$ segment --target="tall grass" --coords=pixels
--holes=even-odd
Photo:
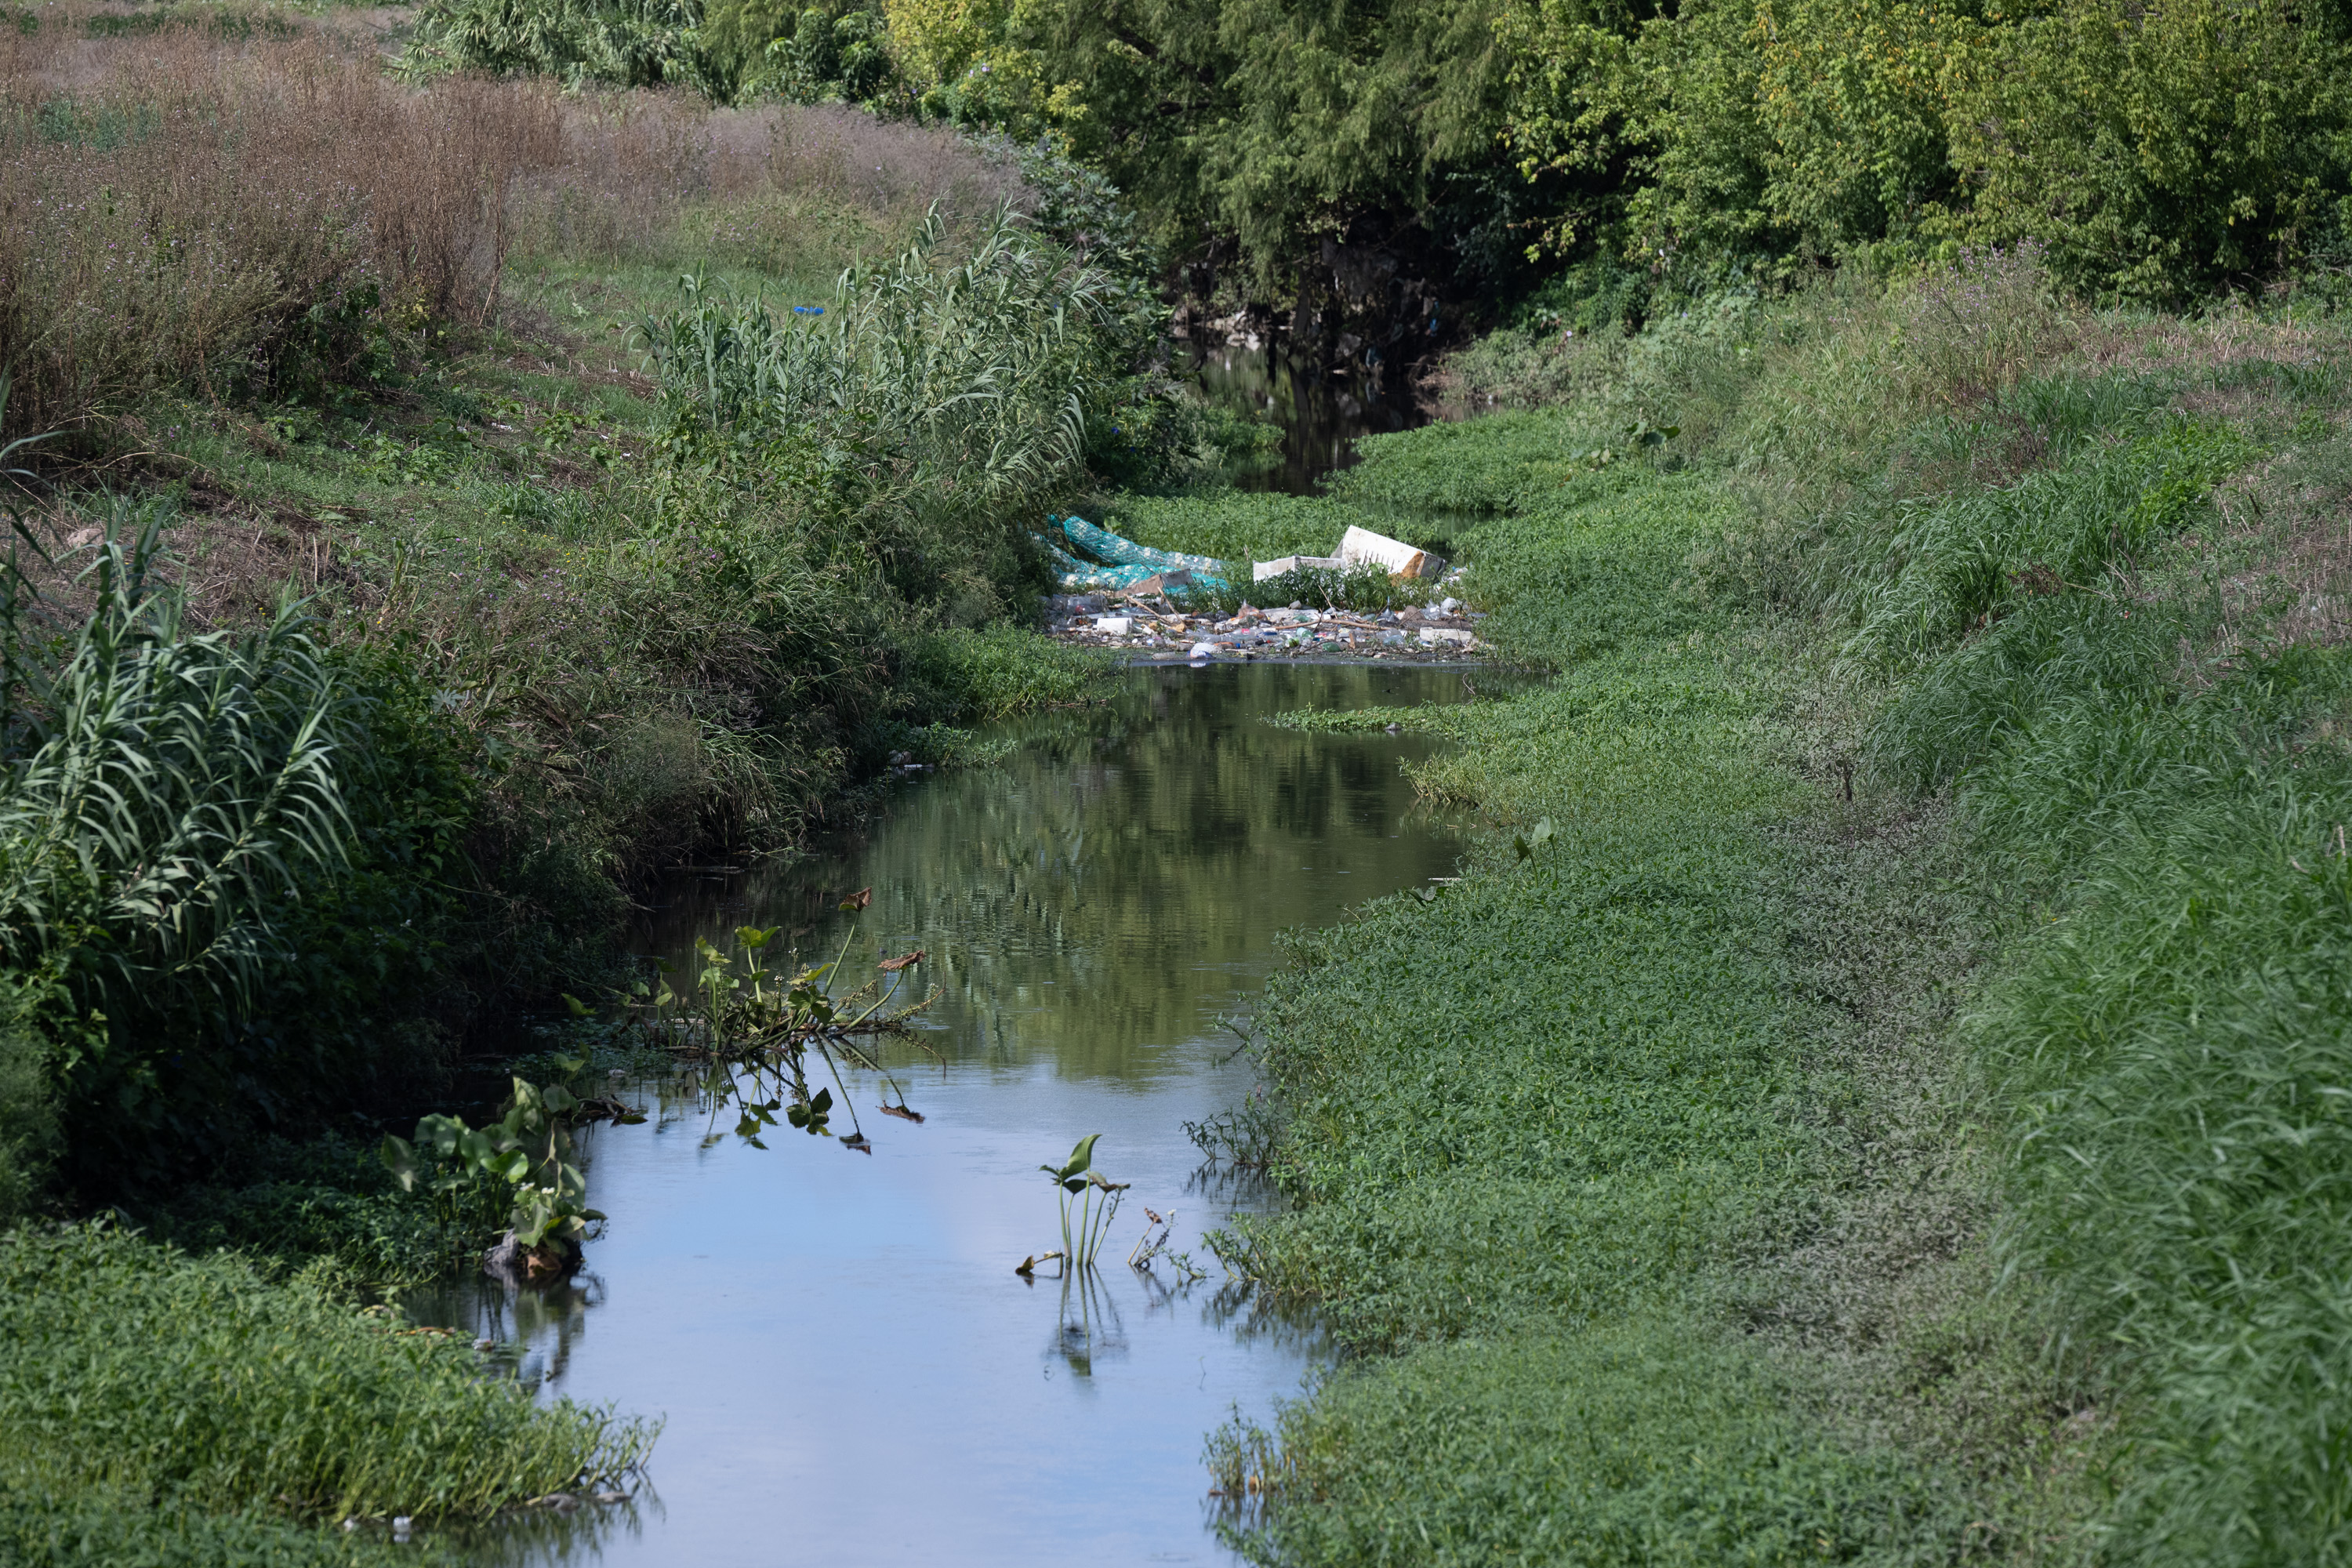
[[[16,971],[39,973],[94,929],[113,938],[90,957],[100,970],[100,994],[112,1011],[172,1010],[195,993],[225,1003],[249,998],[274,951],[273,908],[343,868],[350,826],[331,755],[352,735],[346,714],[354,699],[329,669],[298,605],[289,600],[268,624],[250,633],[189,633],[176,593],[150,580],[159,543],[152,517],[134,540],[104,539],[81,576],[94,605],[68,655],[52,669],[23,658],[34,606],[1,604],[12,689],[5,780],[0,780],[0,959]]]
[[[647,322],[645,335],[667,395],[727,438],[761,443],[820,428],[836,443],[860,438],[875,461],[903,464],[902,483],[965,513],[1044,501],[1081,473],[1087,421],[1112,395],[1132,332],[1118,282],[1028,233],[1010,210],[1002,210],[961,256],[945,252],[946,226],[936,213],[916,241],[890,262],[845,272],[827,307],[772,308],[764,300],[740,300],[690,279],[685,307]]]
[[[7,416],[11,431],[70,427],[155,389],[194,384],[216,395],[363,372],[373,332],[420,330],[434,318],[483,321],[496,306],[508,243],[507,196],[520,173],[554,161],[561,130],[551,96],[525,85],[457,81],[418,94],[387,82],[374,56],[314,33],[257,39],[231,48],[196,22],[172,23],[135,39],[73,41],[79,14],[58,9],[35,29],[0,32],[0,360],[16,376]]]
[[[789,303],[821,303],[845,259],[858,253],[892,254],[938,209],[959,232],[968,232],[1007,201],[1025,205],[1030,199],[1011,161],[984,159],[948,130],[881,121],[846,106],[770,104],[719,110],[688,93],[588,91],[562,100],[562,152],[556,164],[520,180],[509,202],[518,266],[573,271],[597,263],[750,268],[796,292]]]

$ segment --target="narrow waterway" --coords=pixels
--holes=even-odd
[[[482,1562],[743,1564],[1221,1562],[1201,1459],[1203,1436],[1235,1408],[1262,1418],[1322,1357],[1312,1326],[1267,1315],[1222,1274],[1201,1234],[1268,1200],[1244,1175],[1204,1164],[1184,1125],[1237,1105],[1251,1089],[1234,1028],[1258,1001],[1286,928],[1328,923],[1353,903],[1453,872],[1458,840],[1415,803],[1399,765],[1428,749],[1412,737],[1307,734],[1261,721],[1286,710],[1465,700],[1461,670],[1353,664],[1132,669],[1108,706],[1043,714],[1001,731],[1002,760],[911,783],[866,837],[829,858],[685,880],[648,923],[648,948],[676,957],[740,924],[782,925],[805,962],[842,942],[844,896],[871,887],[845,970],[862,978],[880,957],[923,950],[917,984],[940,989],[921,1034],[887,1047],[886,1062],[922,1123],[882,1117],[871,1076],[849,1083],[872,1152],[777,1127],[755,1148],[678,1079],[627,1086],[652,1119],[589,1134],[589,1201],[611,1216],[574,1282],[541,1295],[475,1285],[413,1303],[415,1316],[496,1338],[547,1391],[666,1420],[645,1484],[630,1503],[530,1521],[474,1543]],[[1129,1185],[1105,1265],[1086,1279],[1020,1279],[1013,1265],[1058,1243],[1055,1187],[1039,1170],[1092,1132],[1099,1168]],[[1124,1264],[1150,1211],[1177,1216],[1171,1242],[1206,1273]]]
[[[1400,365],[1391,376],[1376,376],[1363,362],[1336,366],[1300,357],[1277,345],[1253,348],[1235,343],[1189,344],[1184,357],[1191,378],[1207,401],[1270,421],[1282,428],[1283,444],[1268,464],[1234,477],[1236,489],[1306,495],[1317,493],[1325,476],[1359,461],[1356,441],[1360,436],[1413,429],[1443,415],[1417,393],[1408,370]]]

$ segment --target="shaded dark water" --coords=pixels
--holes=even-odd
[[[1236,345],[1202,345],[1192,348],[1192,378],[1211,402],[1269,419],[1285,432],[1278,461],[1234,479],[1236,489],[1312,495],[1323,476],[1359,461],[1354,443],[1360,436],[1411,429],[1431,422],[1437,411],[1417,399],[1403,367],[1378,378],[1360,360],[1337,374],[1321,363],[1291,355],[1278,345],[1251,350]]]
[[[1257,721],[1280,710],[1462,700],[1459,670],[1357,666],[1230,665],[1133,670],[1112,708],[1044,715],[1005,733],[1016,745],[1002,762],[916,783],[869,836],[831,858],[683,883],[648,928],[649,945],[675,954],[738,923],[784,924],[805,957],[841,942],[840,898],[875,889],[845,968],[866,975],[880,954],[927,950],[919,975],[942,990],[921,1040],[888,1047],[887,1059],[924,1125],[876,1116],[877,1083],[851,1079],[873,1153],[778,1129],[763,1152],[736,1140],[680,1079],[635,1086],[653,1120],[589,1135],[589,1201],[612,1217],[575,1282],[544,1296],[472,1287],[412,1306],[416,1315],[499,1337],[549,1391],[667,1419],[645,1489],[631,1505],[533,1522],[478,1546],[482,1561],[662,1563],[1022,1563],[1074,1553],[1090,1565],[1226,1561],[1210,1529],[1202,1438],[1234,1407],[1262,1418],[1322,1355],[1312,1328],[1269,1318],[1222,1274],[1199,1236],[1265,1197],[1202,1162],[1182,1124],[1234,1105],[1250,1088],[1223,1019],[1247,1015],[1277,962],[1276,932],[1454,869],[1457,838],[1415,806],[1399,764],[1429,748],[1410,737],[1304,735]],[[1059,1239],[1054,1189],[1036,1168],[1097,1131],[1098,1166],[1131,1184],[1105,1264],[1084,1282],[1018,1279],[1012,1265]],[[1147,1207],[1178,1215],[1175,1238],[1209,1277],[1125,1267]]]

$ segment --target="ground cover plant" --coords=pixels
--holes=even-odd
[[[309,1287],[275,1282],[233,1254],[195,1259],[105,1226],[23,1226],[0,1236],[9,1355],[0,1362],[0,1404],[7,1412],[0,1464],[11,1529],[26,1513],[69,1521],[83,1489],[112,1490],[126,1506],[191,1514],[280,1513],[320,1522],[462,1515],[625,1474],[650,1446],[652,1428],[562,1401],[543,1406],[511,1381],[483,1377],[470,1347],[440,1331],[404,1330],[397,1318],[370,1317]],[[190,1542],[246,1532],[291,1561],[331,1561],[325,1550],[302,1558],[288,1532],[256,1517],[189,1529]]]
[[[1314,1304],[1361,1355],[1268,1427],[1229,1426],[1210,1447],[1244,1549],[1265,1562],[2332,1561],[2347,1536],[2325,1414],[2336,1386],[2331,1271],[2344,1266],[2335,1093],[2347,804],[2338,625],[2341,340],[2333,323],[2227,315],[2195,324],[2055,306],[2031,262],[2004,257],[1893,295],[1836,288],[1709,327],[1728,355],[1637,344],[1600,393],[1538,415],[1380,440],[1336,488],[1454,529],[1489,638],[1559,673],[1547,688],[1468,707],[1348,716],[1447,732],[1465,744],[1417,770],[1427,794],[1484,807],[1496,827],[1458,885],[1374,903],[1344,928],[1304,937],[1261,1022],[1273,1172],[1293,1211],[1236,1226],[1224,1253],[1267,1289]]]

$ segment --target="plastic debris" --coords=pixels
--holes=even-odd
[[[1231,574],[1232,568],[1223,561],[1204,556],[1161,551],[1140,545],[1073,515],[1057,521],[1067,538],[1087,552],[1115,565],[1143,565],[1156,572],[1192,572],[1222,578]]]
[[[1445,571],[1446,562],[1441,557],[1358,526],[1349,526],[1343,536],[1338,554],[1340,561],[1349,564],[1380,564],[1395,576],[1423,578],[1436,577]]]
[[[1048,528],[1056,531],[1072,544],[1107,564],[1095,564],[1069,553],[1049,535],[1034,536],[1049,553],[1065,589],[1101,589],[1134,593],[1170,592],[1181,594],[1195,585],[1223,589],[1234,569],[1214,558],[1154,550],[1132,542],[1076,516],[1048,520]]]
[[[1263,581],[1292,571],[1317,569],[1336,571],[1343,568],[1345,563],[1339,557],[1321,557],[1292,555],[1255,563],[1253,568],[1254,581]]]

